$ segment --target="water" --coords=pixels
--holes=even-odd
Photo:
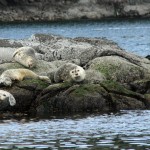
[[[85,117],[79,118],[81,117],[71,118],[67,117],[62,119],[42,119],[38,121],[30,120],[24,121],[26,122],[15,120],[4,120],[0,124],[0,149],[20,149],[24,148],[29,149],[123,149],[150,149],[150,111],[136,110],[138,111],[122,111],[116,114],[110,113],[112,114],[94,115],[90,115]]]
[[[103,149],[105,150],[110,149],[114,149],[123,150],[128,149],[132,150],[134,149],[138,150],[143,149],[150,150],[150,111],[139,110],[137,111],[122,111],[116,114],[91,115],[78,117],[66,117],[54,119],[42,119],[36,120],[32,119],[28,119],[25,121],[17,119],[0,120],[0,149],[15,149],[13,150],[22,149],[53,149],[51,150],[60,149]],[[46,33],[61,35],[68,37],[104,37],[112,40],[116,42],[123,48],[127,50],[139,54],[137,55],[145,56],[150,54],[150,19],[135,20],[137,19],[131,19],[129,20],[112,20],[98,21],[66,22],[40,23],[26,23],[0,24],[0,38],[17,39],[27,38],[36,33]]]
[[[114,20],[92,21],[85,21],[77,22],[79,21],[61,22],[31,23],[22,23],[4,24],[0,23],[0,38],[18,39],[27,38],[31,36],[33,34],[38,33],[55,34],[73,38],[76,37],[104,37],[114,41],[118,43],[122,48],[137,54],[141,56],[145,56],[150,54],[150,19],[121,19],[119,20]]]

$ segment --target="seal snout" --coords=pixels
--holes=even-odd
[[[75,70],[75,76],[81,76],[79,74],[80,70]]]
[[[5,93],[0,93],[0,100],[4,100],[7,99],[7,94]]]
[[[33,57],[28,56],[26,62],[27,62],[26,65],[27,67],[32,68],[36,66],[36,59],[32,58]]]
[[[32,59],[28,61],[28,66],[29,68],[33,68],[34,67],[34,63]]]

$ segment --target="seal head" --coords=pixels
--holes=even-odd
[[[16,103],[16,101],[13,95],[6,91],[2,90],[0,90],[0,100],[3,101],[7,101],[8,100],[10,104],[10,106],[14,106]]]
[[[13,85],[12,84],[12,82],[11,78],[7,77],[0,77],[0,85],[9,86]]]
[[[82,67],[78,66],[76,68],[70,71],[70,75],[73,81],[78,82],[80,82],[84,80],[86,75],[85,72],[85,71]]]
[[[34,49],[30,47],[22,47],[18,49],[13,53],[13,57],[15,60],[17,62],[28,68],[32,68],[36,66],[36,58]]]

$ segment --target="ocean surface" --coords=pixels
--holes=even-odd
[[[0,120],[0,149],[8,149],[13,150],[24,149],[22,150],[30,149],[49,150],[78,149],[107,150],[111,149],[120,150],[150,150],[150,110],[123,110],[117,113],[98,114],[67,116],[55,117],[57,116],[50,116],[50,118],[44,119],[31,118],[7,119]],[[38,23],[0,23],[0,39],[18,39],[29,38],[33,34],[38,33],[55,34],[73,38],[76,37],[101,37],[116,41],[123,49],[138,54],[136,55],[145,56],[150,55],[150,19],[130,19],[128,20],[121,19],[117,20],[89,21],[50,22]]]
[[[127,19],[111,20],[93,21],[81,21],[55,22],[31,23],[4,23],[0,23],[0,38],[13,39],[19,39],[28,38],[33,34],[38,33],[42,33],[60,35],[73,38],[76,37],[103,37],[112,40],[116,42],[124,49],[128,51],[130,51],[137,54],[141,56],[145,56],[150,54],[150,19],[146,18],[147,19]]]
[[[50,149],[54,150],[61,149],[59,150],[66,149],[94,149],[92,150],[99,149],[106,150],[110,149],[121,150],[128,150],[126,149],[135,150],[150,150],[150,111],[143,110],[139,110],[133,111],[129,110],[125,111],[126,110],[119,112],[114,114],[114,113],[99,115],[78,116],[74,116],[51,119],[42,119],[36,120],[38,119],[6,120],[2,120],[0,123],[0,149],[11,149],[15,150],[20,149],[46,149],[46,150]]]

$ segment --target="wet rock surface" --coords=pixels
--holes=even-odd
[[[36,67],[31,69],[31,70],[40,75],[48,75],[53,82],[51,85],[42,81],[35,79],[26,79],[20,82],[15,82],[12,87],[5,87],[1,85],[0,88],[9,92],[15,97],[17,104],[13,107],[8,105],[0,104],[0,112],[27,113],[38,116],[43,115],[68,114],[72,113],[117,111],[123,109],[150,109],[150,89],[149,85],[150,79],[150,60],[130,53],[122,49],[115,43],[106,39],[96,38],[77,38],[73,39],[52,35],[37,34],[28,39],[18,40],[15,41],[15,47],[10,44],[7,45],[5,51],[5,56],[9,55],[9,59],[4,59],[8,57],[2,57],[5,61],[0,63],[0,74],[5,70],[13,68],[25,68],[25,67],[12,60],[10,56],[11,52],[22,46],[30,46],[35,49],[38,60]],[[54,73],[60,65],[67,63],[65,62],[70,62],[75,63],[83,67],[86,71],[93,70],[93,76],[91,71],[90,73],[92,77],[90,83],[90,77],[86,80],[80,83],[68,82],[56,83],[52,80]],[[0,43],[0,53],[4,47],[3,42]],[[100,72],[101,78],[96,74],[94,77],[94,72]],[[12,40],[8,40],[7,43],[12,43]]]

